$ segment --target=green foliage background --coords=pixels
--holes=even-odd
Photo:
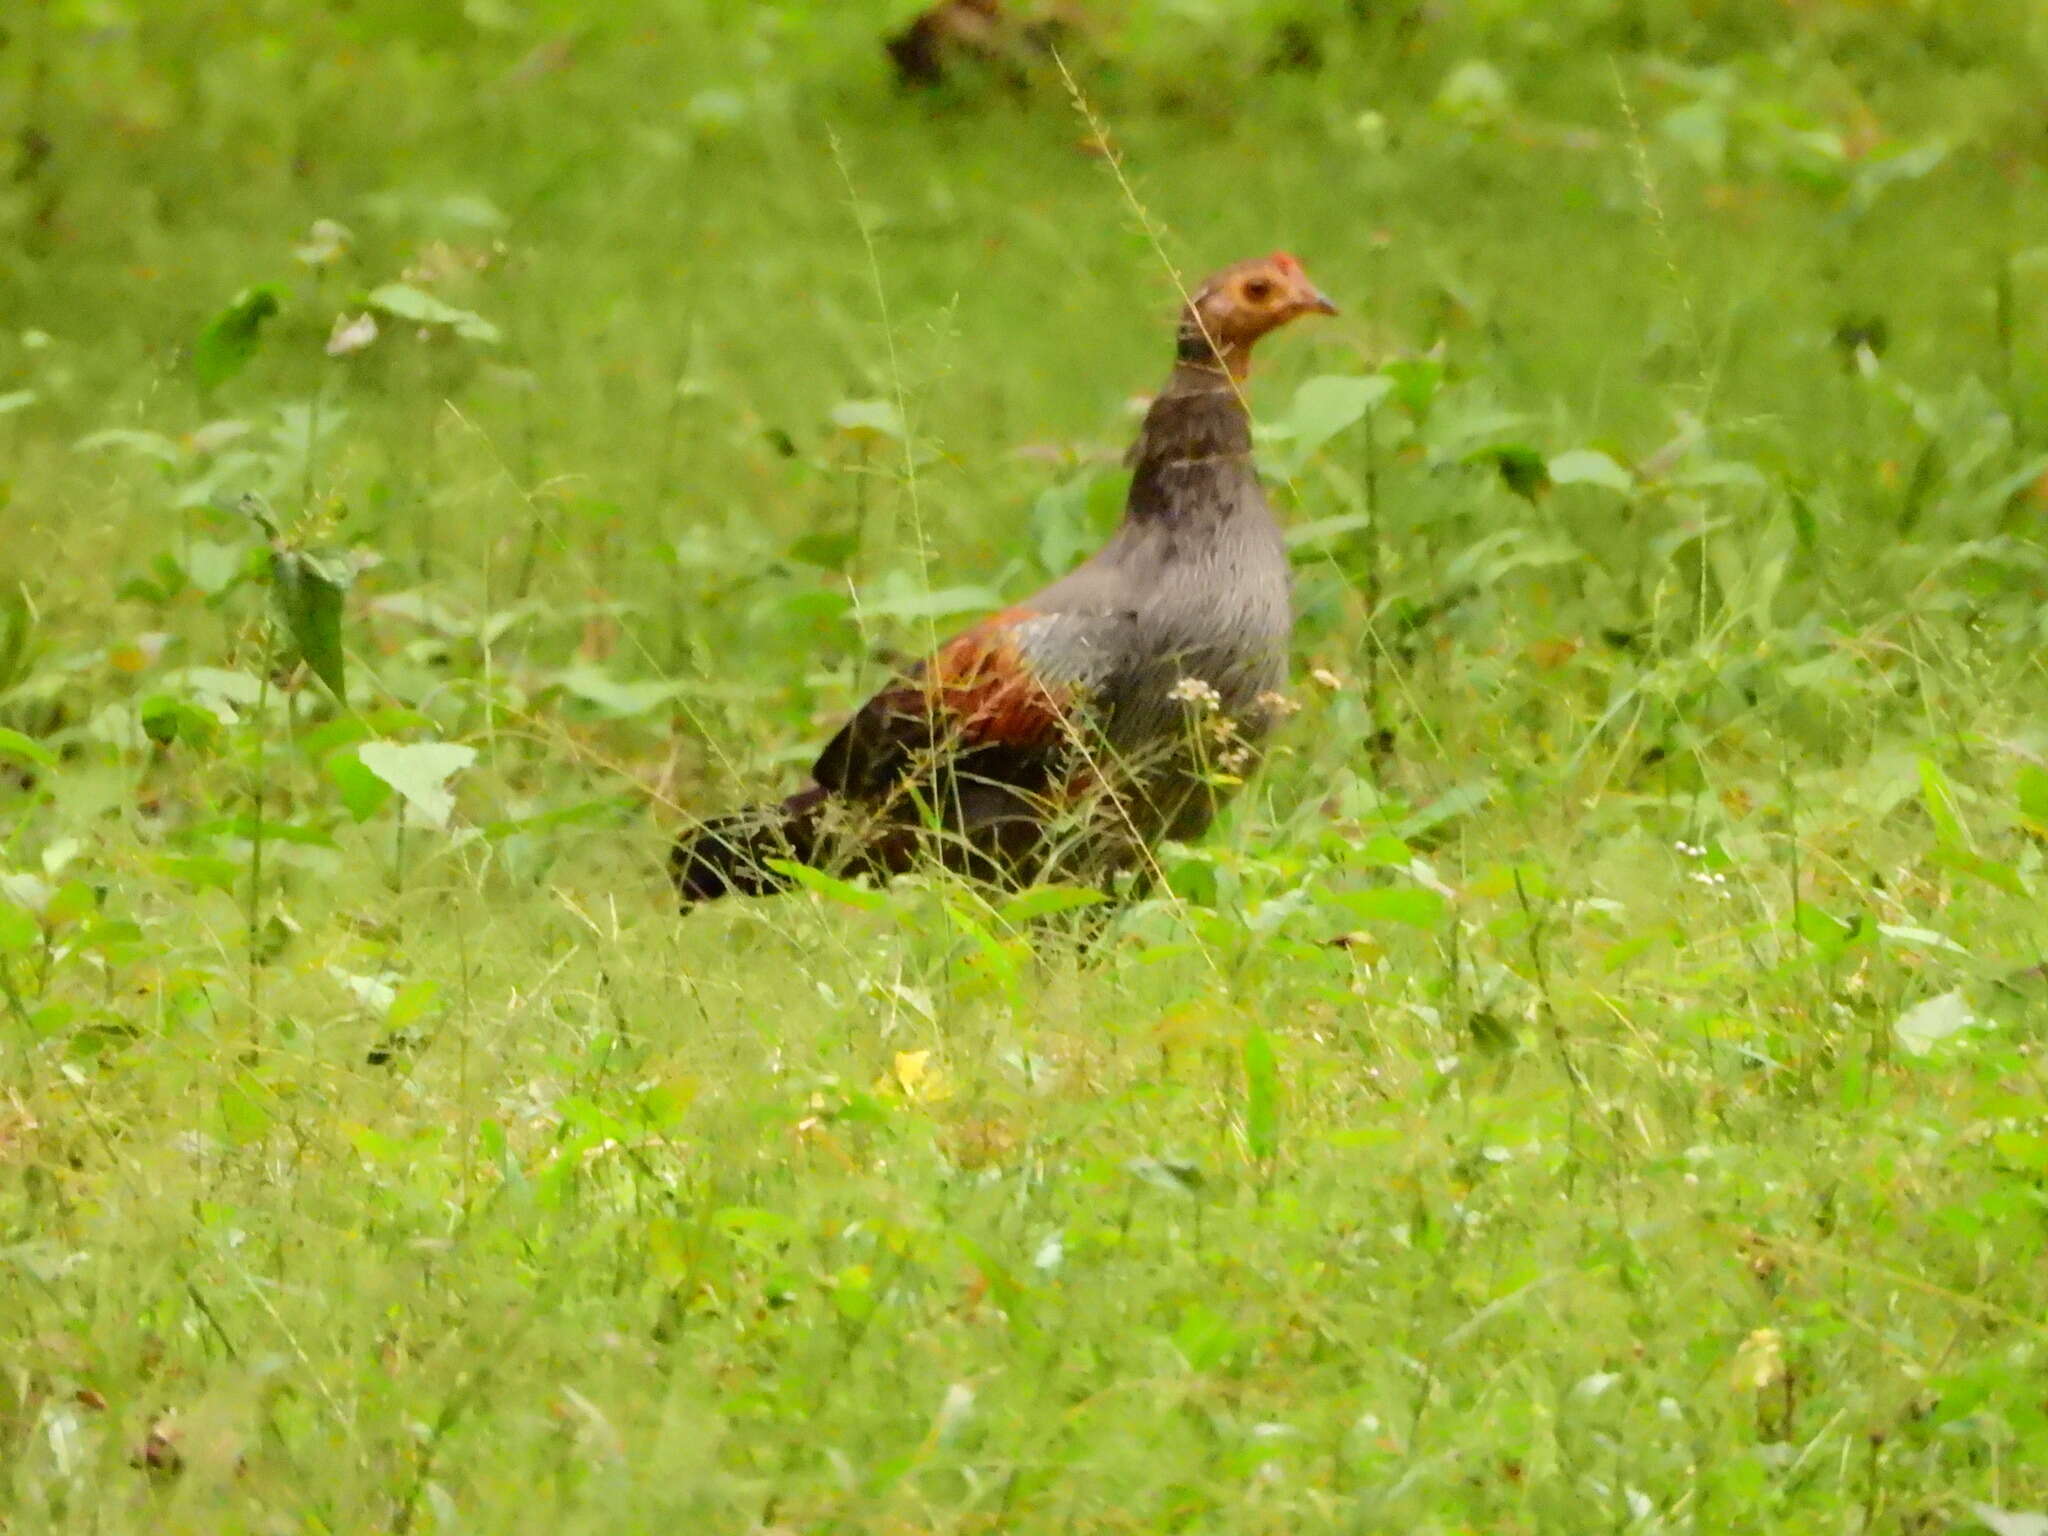
[[[923,94],[895,89],[877,39],[915,6],[556,0],[15,0],[0,21],[0,1234],[0,1526],[25,1531],[2039,1531],[2048,1508],[2044,1236],[2048,630],[2048,12],[2026,0],[1172,1],[1077,6],[1063,54],[1123,178],[1053,62],[1025,51]],[[890,656],[1064,568],[1114,520],[1131,399],[1162,376],[1173,278],[1284,245],[1347,311],[1270,343],[1254,390],[1266,467],[1297,548],[1300,715],[1225,827],[1164,857],[1168,889],[1080,942],[1077,892],[839,886],[675,918],[660,861],[670,826],[789,782]]]

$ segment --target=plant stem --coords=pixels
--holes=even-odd
[[[276,651],[275,624],[268,626],[259,676],[259,695],[256,708],[255,758],[251,791],[251,861],[246,913],[249,978],[249,1010],[253,1021],[259,1010],[262,967],[259,931],[266,827],[264,813],[267,784],[267,715],[271,673]]]

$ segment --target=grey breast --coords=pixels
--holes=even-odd
[[[1019,627],[1019,639],[1036,666],[1089,688],[1112,745],[1138,749],[1184,732],[1189,707],[1174,691],[1191,679],[1216,690],[1220,709],[1255,737],[1268,723],[1257,696],[1283,686],[1292,621],[1289,574],[1284,542],[1248,467],[1208,518],[1197,514],[1165,523],[1126,524],[1097,556],[1045,591],[1033,604],[1043,614]]]

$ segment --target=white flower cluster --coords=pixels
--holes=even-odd
[[[1725,872],[1696,870],[1687,873],[1686,877],[1689,881],[1723,894],[1727,894],[1728,876]],[[1690,843],[1682,839],[1673,842],[1674,850],[1684,857],[1695,859],[1704,859],[1708,851],[1705,845]]]

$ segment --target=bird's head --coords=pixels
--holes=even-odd
[[[1180,362],[1213,366],[1219,361],[1234,379],[1245,377],[1252,347],[1262,337],[1300,315],[1311,313],[1336,315],[1336,305],[1311,282],[1295,257],[1283,251],[1233,264],[1205,280],[1191,294],[1182,315],[1178,335],[1178,353]]]

